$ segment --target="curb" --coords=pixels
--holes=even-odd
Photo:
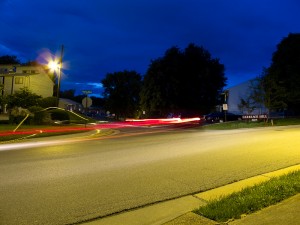
[[[216,225],[220,223],[208,219],[192,212],[192,211],[200,206],[206,205],[209,200],[217,199],[224,196],[240,191],[245,188],[270,180],[272,178],[281,176],[291,172],[300,170],[300,165],[295,165],[289,167],[266,173],[252,177],[233,183],[213,189],[203,192],[174,199],[143,207],[129,211],[108,216],[101,219],[83,223],[81,224],[88,225],[162,225]]]
[[[193,195],[205,201],[209,201],[213,200],[218,199],[223,196],[229,195],[235,192],[238,192],[247,187],[251,187],[269,180],[272,178],[281,176],[296,171],[300,171],[300,165],[295,165],[286,168],[271,172],[262,174],[260,175],[243,180],[214,189]],[[190,212],[164,224],[165,225],[182,225],[186,224],[195,225],[209,225],[220,224],[219,222],[213,221],[194,213]]]

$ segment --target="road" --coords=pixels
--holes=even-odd
[[[213,188],[238,180],[300,163],[300,126],[292,127],[278,127],[263,129],[249,129],[225,131],[205,131],[194,128],[188,129],[170,129],[166,130],[146,128],[141,128],[138,133],[120,133],[114,136],[86,141],[68,142],[56,142],[50,146],[39,145],[18,150],[0,150],[0,225],[57,224],[71,224],[94,218],[98,218],[121,211]]]

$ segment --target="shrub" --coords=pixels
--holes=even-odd
[[[50,114],[46,111],[43,111],[43,108],[38,106],[33,106],[29,108],[29,111],[35,115],[31,118],[31,122],[29,123],[37,125],[47,124],[51,122]]]
[[[9,123],[12,124],[19,124],[27,115],[28,113],[31,117],[32,116],[28,109],[25,109],[21,107],[14,107],[10,112],[9,119]],[[29,118],[24,121],[24,124],[30,124],[30,118]]]
[[[63,110],[60,110],[56,109],[58,110],[53,110],[51,113],[51,119],[53,120],[57,120],[61,121],[66,120],[70,120],[70,118],[68,112],[67,112]]]
[[[45,97],[47,98],[39,99],[38,104],[41,107],[46,108],[51,107],[55,107],[57,104],[57,97]]]

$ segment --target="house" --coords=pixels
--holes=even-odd
[[[241,99],[247,100],[247,99],[251,93],[251,87],[255,81],[253,80],[249,80],[235,86],[231,87],[226,90],[228,94],[227,99],[228,112],[236,114],[249,114],[249,112],[247,112],[247,110],[242,111],[239,107],[240,102],[241,104]],[[256,108],[250,113],[255,115],[263,114],[267,114],[268,112],[267,108],[265,106],[262,105]]]
[[[53,96],[53,91],[54,83],[49,76],[47,72],[42,66],[24,66],[16,64],[9,65],[0,65],[0,95],[4,96],[7,95],[13,94],[17,91],[23,88],[27,88],[34,93],[43,97],[44,98]]]
[[[79,103],[69,99],[61,98],[59,100],[59,107],[70,111],[82,112],[83,111],[83,107],[82,104]]]

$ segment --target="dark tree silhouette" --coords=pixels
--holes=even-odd
[[[226,79],[224,75],[224,65],[219,62],[219,59],[212,58],[209,52],[202,47],[199,47],[191,43],[184,51],[181,51],[176,47],[168,49],[163,57],[152,61],[144,78],[144,84],[141,93],[141,107],[150,114],[160,114],[160,116],[164,116],[170,112],[174,112],[192,114],[206,113],[213,109],[217,103],[217,99],[220,92],[225,85]]]
[[[300,34],[295,34],[291,33],[280,42],[277,46],[277,50],[273,54],[271,66],[264,71],[263,78],[263,83],[265,92],[267,97],[269,97],[265,99],[270,101],[268,103],[270,110],[276,111],[283,110],[287,110],[293,113],[300,114]]]
[[[109,73],[106,76],[101,82],[103,85],[104,90],[103,94],[106,105],[106,109],[112,113],[116,114],[116,119],[120,118],[131,117],[135,116],[139,107],[139,96],[141,85],[141,75],[134,71],[126,71],[121,72]]]

